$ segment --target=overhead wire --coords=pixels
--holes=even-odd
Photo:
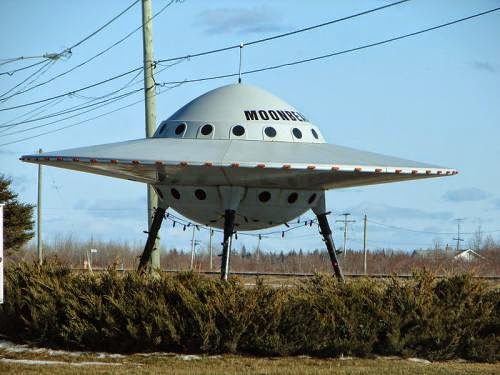
[[[0,135],[5,132],[9,130],[14,122],[19,119],[24,117],[25,120],[29,120],[38,116],[39,116],[47,111],[51,108],[56,106],[67,99],[63,97],[45,103],[40,106],[29,111],[21,114],[4,123],[0,124]]]
[[[0,102],[4,102],[8,100],[11,96],[7,98],[3,97],[8,94],[17,88],[21,86],[26,83],[27,84],[23,87],[25,88],[21,88],[18,92],[22,90],[30,85],[38,79],[49,70],[52,65],[56,63],[53,61],[49,60],[33,73],[28,76],[23,80],[19,83],[14,86],[7,91],[2,94],[0,94]],[[33,79],[31,81],[27,83],[26,82],[31,79]]]
[[[45,54],[41,56],[33,56],[27,58],[41,58],[45,59],[56,60],[62,56],[66,54],[71,54],[73,49],[79,46],[100,32],[112,23],[119,18],[129,10],[135,5],[142,0],[135,0],[134,2],[117,15],[93,32],[82,39],[75,43],[70,47],[66,48],[62,51],[58,53]],[[0,76],[6,74],[11,76],[15,73],[43,63],[45,61],[42,61],[31,65],[10,71],[4,72],[0,72]],[[26,59],[26,57],[22,57],[7,59],[9,63],[15,61]]]
[[[82,96],[85,99],[91,99],[80,105],[74,106],[58,112],[52,113],[52,114],[36,118],[27,119],[17,122],[9,121],[8,123],[0,124],[0,128],[5,128],[0,131],[0,136],[7,136],[50,125],[76,116],[70,116],[60,120],[50,122],[43,125],[37,126],[22,130],[5,134],[2,134],[8,129],[17,126],[54,117],[88,108],[112,100],[112,102],[126,98],[128,94],[132,94],[143,90],[143,88],[130,91],[124,95],[121,95],[98,103],[90,104],[89,103],[108,97],[119,92],[132,85],[135,85],[143,81],[135,81],[142,72],[138,71],[136,75],[126,84],[124,86],[105,95],[93,98]],[[183,59],[168,65],[159,70],[157,74],[158,74],[184,61]],[[92,110],[88,110],[79,114],[87,113]],[[79,94],[72,94],[69,96],[75,96]],[[103,107],[101,106],[93,109],[93,110]]]
[[[423,230],[419,230],[391,225],[386,224],[372,220],[367,219],[368,222],[390,229],[394,230],[411,232],[418,233],[426,234],[441,235],[456,235],[456,232],[438,232]],[[500,229],[495,229],[497,230],[493,230],[485,231],[481,230],[482,233],[489,233],[500,232]],[[470,235],[475,233],[473,232],[461,232],[461,234],[466,235]]]
[[[407,2],[411,0],[403,0],[385,5],[361,12],[315,25],[285,33],[280,34],[269,37],[256,40],[246,43],[246,45],[250,45],[257,44],[271,40],[277,39],[288,36],[322,27],[357,17],[371,13]],[[71,72],[77,68],[89,62],[107,51],[124,40],[143,27],[143,25],[141,25],[116,43],[80,64],[38,85],[31,88],[30,90],[52,81],[62,76]],[[171,58],[158,60],[154,63],[160,63],[179,60],[187,59],[225,51],[235,48],[239,48],[240,44],[188,55]],[[161,10],[154,14],[152,18],[148,22],[150,21],[160,14],[176,0],[172,0],[164,6]],[[224,75],[216,78],[226,78],[228,75]],[[5,109],[0,109],[1,110],[9,110],[10,108]],[[21,94],[27,91],[18,93]]]
[[[243,43],[244,46],[254,45],[273,40],[304,32],[323,27],[365,15],[388,8],[405,3],[412,0],[401,0],[388,4],[350,15],[307,27],[284,33]],[[196,53],[177,57],[162,59],[155,61],[158,63],[178,60],[178,59],[198,57],[222,52],[241,47],[240,43],[228,46]]]
[[[137,72],[139,73],[131,79],[129,83],[120,88],[109,93],[98,97],[93,98],[83,97],[87,101],[82,104],[67,108],[63,110],[47,115],[40,117],[30,119],[12,123],[5,127],[11,128],[16,126],[43,120],[50,118],[59,116],[81,110],[89,108],[112,100],[125,97],[132,93],[135,93],[143,90],[142,88],[138,90],[132,90],[122,95],[117,96],[110,98],[112,95],[116,94],[121,91],[130,86],[130,85],[141,72]],[[102,99],[106,99],[99,102],[97,101]],[[0,125],[0,128],[4,127],[4,125]],[[8,134],[17,134],[15,132]],[[17,131],[22,132],[27,130]]]
[[[360,46],[340,51],[333,52],[328,54],[281,64],[251,70],[240,73],[242,74],[251,74],[304,63],[314,61],[352,52],[376,46],[388,43],[410,37],[441,28],[494,12],[500,10],[500,7],[492,9],[434,26],[381,41]],[[135,69],[82,88],[56,96],[30,103],[26,103],[18,106],[0,109],[2,111],[24,107],[30,105],[36,104],[85,90],[116,79],[143,68],[141,67]],[[169,85],[173,85],[197,82],[233,77],[238,75],[238,73],[227,74],[193,79],[186,79],[182,81],[173,81],[160,83],[156,84],[160,87],[164,87]],[[189,59],[189,56],[185,56],[184,59]],[[167,60],[159,60],[164,63]]]
[[[0,146],[4,146],[17,143],[28,140],[40,137],[41,136],[51,134],[86,123],[99,118],[104,117],[111,114],[138,104],[144,102],[144,99],[140,99],[140,100],[133,102],[115,109],[98,115],[90,118],[85,119],[76,123],[74,123],[55,129],[51,130],[31,136],[0,144]],[[179,84],[168,87],[162,91],[161,91],[156,95],[161,95],[166,92],[179,86],[183,84],[179,82]]]
[[[55,120],[45,124],[37,125],[32,127],[14,131],[9,133],[4,133],[0,135],[0,137],[8,136],[17,134],[44,127],[67,120],[72,118],[77,117],[108,105],[137,93],[143,91],[143,88],[132,90],[120,95],[82,106],[76,107],[72,109],[65,110],[55,114],[48,115],[44,117],[46,119],[78,111],[83,111],[78,113],[61,119]],[[32,120],[23,122],[24,123],[30,122]]]
[[[32,68],[33,67],[40,65],[46,62],[45,60],[41,60],[41,61],[35,63],[10,71],[0,72],[0,76],[3,75],[7,75],[11,76],[17,72]]]
[[[124,14],[134,6],[142,0],[136,0],[121,12],[103,25],[93,32],[76,43],[66,49],[69,53],[70,52],[75,48],[82,44],[97,34],[116,20]]]
[[[33,105],[41,103],[62,97],[67,96],[72,94],[90,89],[115,80],[122,77],[126,76],[144,68],[142,66],[122,73],[92,84],[83,87],[78,89],[66,92],[62,94],[57,95],[47,98],[31,102],[5,108],[1,108],[0,111],[7,111],[15,109],[22,108]]]
[[[135,33],[143,28],[145,26],[142,24],[133,30],[120,39],[109,46],[103,50],[73,67],[53,77],[30,88],[30,89],[19,92],[16,95],[25,93],[39,87],[54,81],[59,78],[68,74],[92,61],[98,57],[101,56],[110,50],[123,42],[129,38]],[[175,2],[180,0],[171,0],[165,5],[148,20],[146,24],[150,22],[164,11]],[[15,95],[11,95],[8,99]],[[132,6],[133,5],[138,2],[136,1]]]
[[[465,21],[474,18],[498,11],[500,7],[495,8],[441,24],[423,29],[413,32],[376,42],[367,44],[352,48],[321,55],[280,64],[241,72],[241,75],[247,75],[281,68],[310,62],[324,59],[361,50],[389,43],[421,34]],[[190,83],[206,81],[224,78],[228,78],[238,76],[239,73],[230,73],[227,74],[184,80],[185,83]],[[164,83],[168,84],[174,84],[178,81],[171,81]]]

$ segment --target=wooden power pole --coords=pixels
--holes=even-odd
[[[364,261],[363,265],[364,275],[368,274],[367,273],[367,249],[366,245],[367,239],[367,216],[365,213],[364,218],[364,234],[363,245]]]
[[[152,0],[142,0],[142,17],[144,68],[144,82],[145,104],[145,119],[146,137],[149,138],[153,136],[156,128],[156,106],[155,85],[153,76],[154,72],[153,35],[152,12]],[[158,205],[158,198],[151,185],[147,185],[148,209],[147,213],[148,217],[148,230],[151,228],[154,214],[154,210]],[[158,236],[151,252],[151,270],[154,272],[160,269],[160,244]]]
[[[40,265],[44,264],[43,263],[43,253],[42,230],[42,166],[40,163],[38,166],[38,186],[37,209],[37,244],[38,260]],[[43,151],[40,147],[39,151],[40,155]]]

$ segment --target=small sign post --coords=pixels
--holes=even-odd
[[[4,263],[3,248],[3,211],[4,205],[0,203],[0,304],[3,304],[4,300],[4,287],[3,272],[4,266],[3,268]]]

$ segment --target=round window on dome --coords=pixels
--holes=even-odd
[[[271,138],[275,137],[277,133],[274,127],[266,127],[264,130],[266,136]]]
[[[201,129],[201,134],[205,136],[206,136],[211,134],[213,130],[213,126],[210,124],[205,124]]]
[[[317,139],[319,138],[317,133],[315,129],[311,129],[311,132],[314,138]]]
[[[295,203],[297,201],[298,197],[298,193],[295,192],[291,193],[288,197],[288,203],[291,204]]]
[[[271,193],[267,191],[264,191],[260,193],[258,197],[261,202],[263,203],[268,202],[271,198]]]
[[[172,196],[177,200],[181,199],[180,198],[180,194],[178,190],[174,188],[173,187],[170,191]]]
[[[232,132],[235,136],[243,136],[245,133],[245,129],[244,127],[240,125],[237,125],[233,127]]]
[[[207,196],[206,192],[202,189],[196,189],[194,193],[195,197],[199,200],[204,200],[208,197]]]
[[[184,123],[180,124],[176,127],[175,132],[176,135],[180,135],[183,134],[186,129],[186,125],[187,124]]]
[[[292,131],[295,138],[300,139],[302,138],[302,132],[297,128],[293,128],[293,130]]]

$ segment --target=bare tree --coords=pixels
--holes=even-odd
[[[482,229],[480,224],[474,232],[472,237],[468,242],[470,248],[476,251],[481,249],[483,242],[483,234]]]

